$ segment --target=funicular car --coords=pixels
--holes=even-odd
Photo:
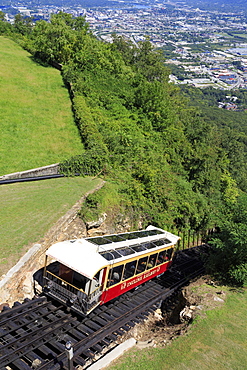
[[[161,274],[165,272],[171,264],[175,246],[180,238],[172,233],[149,225],[146,230],[116,234],[72,240],[57,243],[53,245],[47,250],[44,271],[44,278],[43,289],[45,294],[57,300],[70,307],[76,312],[85,315],[91,312],[96,306],[101,305]]]

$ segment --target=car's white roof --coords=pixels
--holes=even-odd
[[[169,239],[170,243],[165,246],[176,244],[179,239],[179,237],[163,230],[150,226],[145,230],[158,230],[162,232],[161,234],[149,236],[116,242],[112,242],[108,244],[100,245],[95,244],[89,240],[94,240],[94,238],[79,239],[60,242],[53,245],[47,250],[46,254],[53,259],[54,259],[87,277],[92,279],[99,270],[108,265],[128,259],[140,254],[144,254],[151,251],[162,248],[160,246],[153,249],[135,253],[131,255],[121,257],[116,260],[108,260],[101,255],[100,252],[111,251],[123,247],[131,246],[164,238]],[[107,236],[103,236],[103,238],[107,238]]]
[[[86,276],[91,279],[96,274],[98,270],[107,265],[109,261],[105,261],[107,260],[97,252],[98,247],[84,239],[78,239],[76,240],[70,240],[62,242],[57,243],[53,245],[47,250],[46,254],[52,258],[58,261],[76,271]]]

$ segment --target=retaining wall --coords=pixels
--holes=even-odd
[[[0,181],[3,180],[18,179],[22,179],[26,178],[44,176],[51,175],[55,175],[59,174],[59,163],[55,163],[57,164],[54,164],[37,168],[19,172],[8,174],[1,176],[0,177]]]

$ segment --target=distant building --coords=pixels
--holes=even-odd
[[[247,47],[243,47],[245,48],[236,48],[228,49],[228,52],[230,52],[236,55],[247,56]]]

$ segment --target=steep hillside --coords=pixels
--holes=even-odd
[[[0,104],[1,108],[0,123],[1,130],[0,141],[0,175],[12,172],[25,170],[58,162],[82,151],[82,145],[78,131],[74,123],[68,91],[64,87],[60,72],[51,67],[43,66],[32,59],[31,55],[11,40],[0,36]]]
[[[83,17],[75,17],[61,12],[52,16],[50,22],[38,21],[32,29],[25,19],[18,21],[18,28],[14,25],[12,31],[23,47],[31,51],[33,56],[40,63],[61,62],[63,79],[72,89],[73,96],[72,102],[75,119],[85,149],[78,156],[74,156],[63,164],[64,172],[71,175],[75,172],[106,176],[108,183],[103,195],[87,201],[87,211],[92,206],[92,216],[103,210],[103,204],[107,207],[113,206],[124,212],[130,212],[137,223],[141,218],[143,226],[151,223],[170,228],[175,227],[180,230],[191,228],[196,230],[213,226],[223,205],[234,203],[238,194],[236,182],[232,179],[226,158],[228,154],[222,148],[222,136],[216,125],[205,121],[198,110],[190,106],[176,87],[168,83],[169,72],[165,67],[162,53],[154,49],[148,40],[143,41],[136,45],[115,35],[111,44],[97,40],[91,33]],[[20,27],[22,21],[21,34],[16,35]],[[108,188],[112,199],[105,193]],[[105,196],[109,201],[103,202]]]
[[[83,17],[74,18],[69,14],[60,12],[51,16],[50,22],[40,21],[33,25],[25,19],[20,19],[11,28],[12,35],[23,47],[31,52],[37,63],[62,63],[62,75],[67,87],[71,89],[72,103],[75,120],[84,146],[79,154],[62,163],[64,173],[71,175],[78,173],[104,177],[107,181],[106,186],[96,194],[88,197],[85,205],[81,211],[81,215],[88,220],[97,218],[103,213],[114,210],[116,218],[128,214],[132,220],[130,227],[144,227],[150,223],[172,230],[182,231],[190,229],[197,231],[218,226],[226,232],[213,242],[215,247],[224,253],[227,263],[221,264],[225,277],[243,282],[247,275],[247,246],[244,238],[247,204],[245,176],[237,175],[247,173],[245,157],[246,147],[245,138],[229,129],[234,126],[226,122],[226,126],[204,116],[198,108],[192,106],[177,87],[167,82],[169,73],[164,64],[164,58],[161,51],[155,50],[148,40],[141,41],[136,45],[114,34],[112,44],[101,42],[92,35]],[[229,253],[225,245],[225,236],[231,234],[233,229],[235,234],[228,238],[228,246],[238,258],[228,258]],[[242,208],[241,218],[236,217]],[[236,155],[241,156],[241,161],[236,160]],[[218,261],[222,261],[222,256],[220,252]],[[211,265],[217,260],[213,258]]]

